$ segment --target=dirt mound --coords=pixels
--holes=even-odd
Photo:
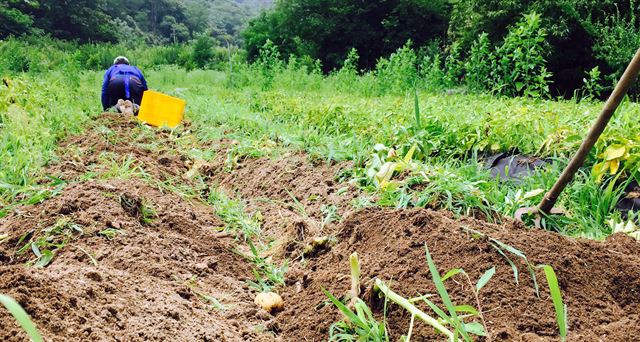
[[[638,311],[640,307],[640,244],[623,235],[616,235],[604,242],[569,239],[556,234],[538,230],[529,230],[517,225],[498,226],[471,219],[454,220],[446,214],[429,210],[396,210],[370,209],[359,212],[348,218],[340,228],[339,242],[330,252],[293,266],[288,275],[287,283],[291,284],[284,293],[288,306],[278,318],[278,326],[288,341],[327,339],[330,325],[341,318],[336,308],[329,304],[320,288],[325,288],[337,296],[343,296],[350,288],[348,257],[352,252],[358,252],[362,265],[363,288],[371,289],[372,279],[377,277],[389,283],[392,289],[409,298],[428,293],[437,293],[431,279],[426,261],[424,244],[427,244],[441,273],[453,268],[463,268],[475,280],[494,265],[498,271],[479,295],[490,334],[497,340],[558,340],[558,335],[553,308],[542,272],[536,272],[541,289],[540,298],[536,297],[532,282],[525,267],[520,263],[519,286],[515,282],[513,272],[505,259],[492,248],[486,239],[477,239],[462,227],[474,229],[521,250],[533,264],[549,264],[556,270],[564,299],[568,306],[570,341],[621,341],[640,334]],[[393,341],[407,332],[411,316],[398,307],[392,304],[387,315]],[[476,304],[467,282],[447,280],[447,288],[457,304]],[[418,323],[413,332],[417,340],[430,340],[438,338],[426,324]],[[373,301],[379,318],[382,311],[379,301]]]
[[[67,181],[76,180],[82,176],[91,177],[91,173],[108,172],[110,168],[114,168],[113,172],[121,172],[142,173],[162,181],[183,176],[189,169],[188,158],[177,153],[175,140],[183,134],[189,135],[189,125],[172,132],[166,132],[141,125],[137,120],[120,114],[104,113],[92,123],[93,127],[81,135],[71,137],[60,144],[58,151],[59,159],[54,161],[47,168],[47,173]]]
[[[218,161],[215,166],[207,170],[207,180],[224,188],[228,193],[235,193],[248,202],[248,211],[259,212],[263,219],[263,228],[266,235],[276,238],[283,249],[281,254],[287,257],[298,256],[302,250],[304,245],[314,238],[326,236],[335,232],[335,225],[353,210],[352,201],[361,194],[356,187],[345,182],[340,176],[353,167],[349,162],[329,165],[319,162],[311,162],[303,153],[287,154],[277,159],[261,158],[248,158],[239,163],[232,172],[225,171],[223,159],[227,152],[221,148]]]
[[[0,245],[0,292],[14,297],[32,316],[45,336],[57,340],[194,340],[227,341],[274,340],[268,332],[270,315],[257,311],[253,302],[253,293],[243,281],[251,276],[251,266],[233,250],[232,240],[218,236],[217,229],[221,224],[208,207],[188,202],[173,194],[163,193],[137,180],[94,181],[69,185],[63,194],[36,206],[24,207],[0,221],[0,233],[9,234],[9,239]],[[37,258],[29,247],[16,257],[15,253],[29,241],[35,241],[47,235],[47,242],[60,245],[47,268],[25,267],[24,263]],[[19,328],[7,313],[0,310],[0,340],[11,341],[25,340]],[[216,309],[216,303],[208,298],[215,298],[226,308]],[[51,244],[47,249],[56,250]]]

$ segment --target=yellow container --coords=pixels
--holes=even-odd
[[[174,128],[180,124],[183,118],[186,104],[184,100],[153,91],[148,90],[143,93],[142,101],[138,115],[139,120],[151,125],[159,127],[166,126],[170,128]]]

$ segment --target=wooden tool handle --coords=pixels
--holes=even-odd
[[[566,186],[572,179],[575,173],[583,164],[589,152],[595,144],[632,84],[634,83],[640,72],[640,49],[638,49],[630,63],[608,99],[602,111],[585,138],[580,147],[549,192],[547,192],[538,206],[539,211],[546,214],[553,208],[559,196]]]

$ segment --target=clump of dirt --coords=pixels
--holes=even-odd
[[[329,304],[320,288],[325,288],[337,296],[345,295],[350,287],[348,255],[357,251],[361,260],[363,288],[371,294],[373,279],[377,277],[388,283],[393,290],[408,298],[437,293],[430,276],[425,256],[426,243],[442,274],[453,268],[463,268],[475,281],[490,267],[496,267],[496,273],[479,295],[490,335],[497,340],[558,340],[558,334],[553,307],[543,273],[536,272],[541,291],[538,299],[526,268],[516,257],[511,257],[520,267],[519,285],[515,283],[514,275],[506,260],[491,247],[486,239],[476,238],[462,227],[471,228],[519,249],[535,264],[549,264],[555,269],[568,311],[570,341],[624,340],[639,334],[640,284],[640,244],[624,235],[615,235],[603,242],[567,238],[550,232],[526,229],[518,224],[495,225],[467,218],[458,220],[445,213],[422,209],[405,210],[369,209],[353,214],[340,227],[339,242],[327,253],[294,265],[288,274],[287,287],[283,295],[288,305],[278,317],[278,326],[288,341],[327,339],[330,324],[342,319],[336,308]],[[393,341],[408,330],[410,315],[398,306],[390,305],[387,319]],[[447,281],[448,290],[457,304],[476,305],[469,283],[460,278]],[[426,340],[440,339],[427,324],[417,323],[412,336]],[[382,314],[381,301],[369,299],[380,319]]]
[[[233,241],[218,235],[218,228],[222,225],[210,208],[198,203],[191,203],[171,193],[162,193],[138,180],[111,180],[78,183],[67,186],[63,194],[46,201],[40,205],[23,207],[0,221],[0,234],[9,234],[9,239],[0,244],[0,292],[14,297],[30,314],[44,335],[54,340],[100,340],[109,338],[130,341],[157,340],[264,341],[273,340],[273,335],[268,332],[273,318],[265,312],[259,311],[253,302],[254,292],[245,283],[251,276],[251,267],[244,258],[233,252]],[[16,256],[17,251],[29,241],[33,241],[61,220],[71,222],[81,230],[55,251],[54,259],[45,268],[25,267],[25,262],[36,258],[30,248]],[[26,338],[11,316],[0,309],[0,341],[21,341]],[[153,212],[145,223],[140,219],[142,204]],[[217,310],[207,296],[217,299],[226,308]],[[19,242],[20,236],[32,236]]]
[[[91,177],[91,173],[101,173],[108,172],[110,167],[127,168],[116,172],[128,171],[134,173],[143,174],[161,181],[182,177],[189,169],[189,159],[185,156],[178,154],[174,140],[182,134],[189,135],[189,125],[173,132],[166,132],[143,126],[135,118],[120,114],[104,113],[96,119],[91,128],[81,135],[71,137],[60,144],[58,153],[59,159],[52,162],[47,168],[47,173],[66,181],[78,180],[82,176]]]
[[[232,172],[224,171],[225,150],[221,149],[217,164],[207,170],[207,180],[220,186],[230,193],[237,193],[242,198],[248,201],[248,209],[253,212],[259,212],[263,219],[263,228],[266,235],[277,238],[283,255],[287,257],[299,256],[303,249],[316,238],[324,237],[335,232],[334,226],[353,210],[352,201],[362,194],[357,188],[340,179],[341,175],[352,168],[351,162],[346,162],[328,165],[322,162],[312,162],[303,153],[289,153],[276,159],[262,158],[248,158],[239,163]]]

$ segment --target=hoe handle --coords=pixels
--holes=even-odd
[[[566,186],[572,179],[575,173],[583,164],[589,152],[595,144],[630,87],[634,82],[640,72],[640,48],[638,50],[611,94],[599,116],[589,131],[586,137],[578,150],[549,192],[547,192],[538,206],[538,210],[543,213],[547,214],[551,211],[559,196]]]

